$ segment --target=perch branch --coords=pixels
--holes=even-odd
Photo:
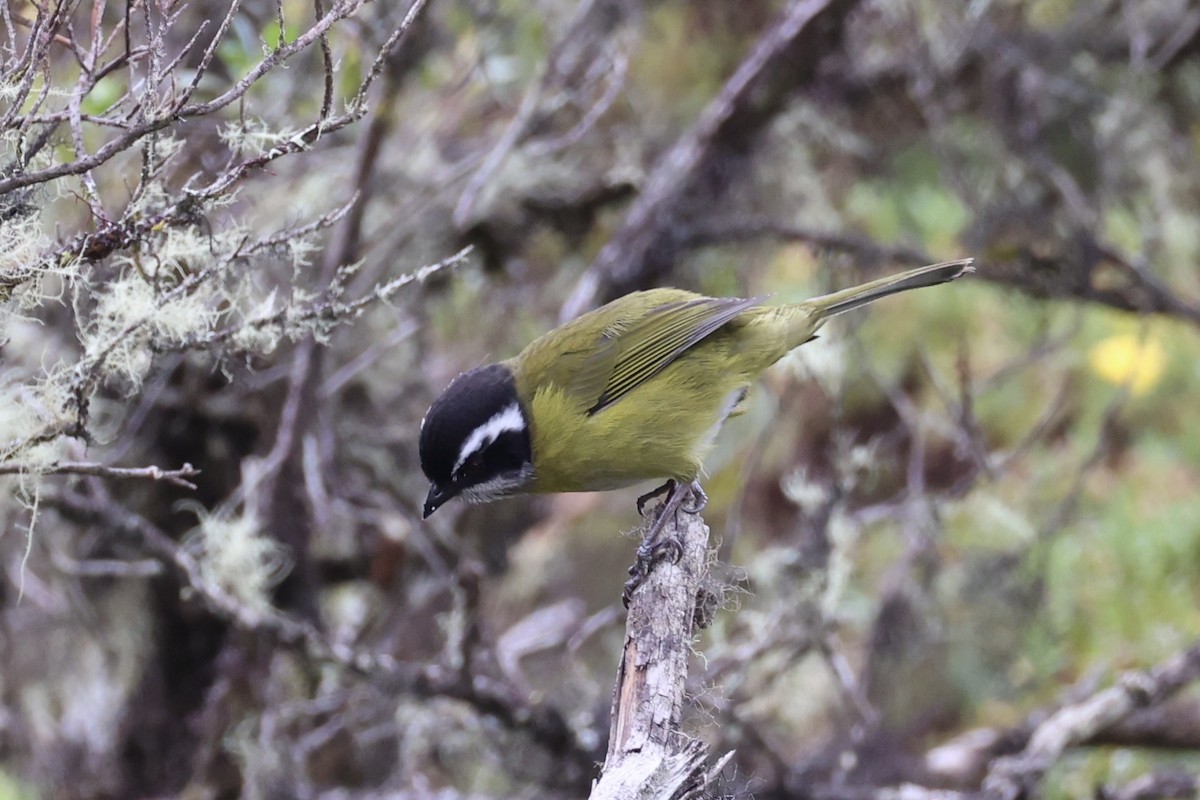
[[[706,593],[709,553],[709,529],[699,515],[680,511],[662,530],[681,545],[679,561],[664,560],[657,563],[631,597],[626,625],[626,635],[613,697],[608,751],[601,775],[593,787],[590,800],[608,800],[653,797],[665,800],[689,798],[714,780],[733,754],[728,752],[709,767],[707,748],[702,742],[687,739],[679,729],[696,617],[697,599]]]

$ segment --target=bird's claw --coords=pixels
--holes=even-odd
[[[636,503],[638,512],[640,516],[645,516],[645,506],[649,501],[668,493],[675,489],[676,483],[674,480],[669,480],[652,490],[638,497]]]
[[[628,608],[634,592],[640,587],[656,564],[662,561],[666,561],[673,564],[678,562],[682,557],[683,551],[682,543],[672,536],[657,542],[645,542],[638,548],[635,562],[629,569],[630,578],[624,585],[622,597],[624,607]]]
[[[638,549],[635,562],[629,569],[630,579],[625,583],[622,596],[624,606],[628,608],[633,594],[646,579],[654,565],[665,560],[676,564],[683,556],[683,544],[674,536],[662,536],[664,527],[677,510],[696,515],[706,506],[708,499],[698,482],[692,481],[688,487],[683,487],[672,479],[637,499],[638,514],[645,515],[645,503],[665,493],[669,493]]]
[[[690,488],[692,496],[690,503],[681,503],[680,510],[690,514],[698,514],[707,506],[708,498],[698,481],[692,481]]]
[[[622,597],[623,607],[627,609],[629,608],[633,595],[642,584],[647,576],[649,571],[649,567],[639,559],[629,569],[630,578],[625,583],[623,587]]]
[[[672,564],[678,563],[682,557],[683,551],[682,543],[674,537],[669,537],[651,545],[644,544],[638,548],[637,557],[639,561],[645,561],[652,565],[656,564],[662,560]]]

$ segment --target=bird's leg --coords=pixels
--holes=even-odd
[[[673,479],[669,479],[665,483],[646,493],[638,497],[636,503],[638,512],[640,516],[644,516],[645,512],[645,504],[649,501],[672,491],[675,489],[676,483]]]
[[[690,491],[694,492],[700,487],[694,480],[689,487],[672,480],[642,498],[638,501],[643,501],[656,494],[669,493],[666,500],[658,510],[654,521],[644,536],[637,552],[639,562],[648,561],[652,563],[660,559],[667,552],[675,551],[671,561],[678,561],[679,544],[668,537],[664,537],[663,532],[669,519],[673,517],[678,510],[694,513],[704,506],[700,501],[691,505],[684,504]],[[706,502],[707,498],[700,489],[700,497]]]
[[[686,513],[699,513],[707,503],[707,496],[696,480],[686,486],[670,480],[667,484],[640,498],[638,502],[640,512],[645,501],[666,491],[671,493],[659,510],[655,519],[637,550],[635,563],[629,569],[630,578],[624,586],[623,603],[627,608],[633,593],[644,581],[654,564],[661,560],[669,560],[674,564],[682,556],[682,545],[675,537],[662,535],[668,521],[673,519],[677,511],[682,510]],[[684,502],[690,494],[694,501],[688,505]]]

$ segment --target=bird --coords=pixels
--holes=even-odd
[[[629,293],[541,335],[511,359],[480,366],[458,375],[432,403],[421,423],[418,447],[421,467],[430,484],[423,508],[424,519],[455,497],[478,504],[514,495],[613,490],[651,481],[666,481],[658,489],[639,498],[638,509],[652,495],[670,491],[667,505],[682,506],[684,493],[675,487],[691,488],[695,510],[706,501],[698,480],[706,456],[726,419],[744,412],[749,391],[764,371],[790,351],[814,339],[827,319],[899,292],[942,284],[975,271],[971,258],[923,266],[798,303],[770,305],[765,297],[735,298],[706,296],[681,289],[659,288]]]

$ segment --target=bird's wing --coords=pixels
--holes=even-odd
[[[701,297],[661,305],[633,319],[614,322],[603,333],[593,352],[580,364],[567,390],[587,404],[587,414],[598,413],[659,373],[681,355],[747,309],[761,302],[762,298],[713,298]]]

